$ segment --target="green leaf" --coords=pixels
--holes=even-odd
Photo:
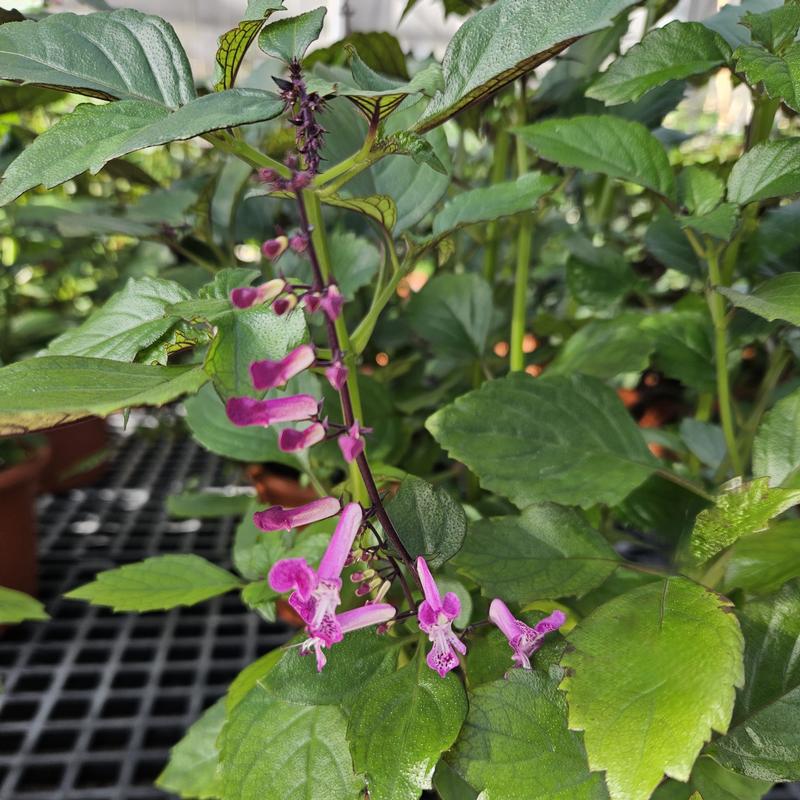
[[[436,767],[433,779],[433,786],[440,800],[477,800],[477,793],[453,769],[446,761],[440,760]],[[416,0],[408,0],[413,3]]]
[[[345,66],[350,60],[352,50],[356,51],[363,62],[374,71],[399,80],[408,81],[410,77],[408,71],[404,52],[396,37],[386,31],[372,32],[354,31],[328,47],[316,49],[302,61],[306,71],[319,63],[335,66]]]
[[[240,583],[234,575],[194,554],[177,554],[152,557],[136,563],[98,573],[94,581],[67,593],[64,597],[88,601],[94,605],[110,606],[114,611],[139,611],[162,610],[180,606],[192,606],[202,601],[240,587]]]
[[[716,173],[709,169],[698,165],[688,165],[682,169],[678,176],[678,194],[681,205],[687,209],[689,213],[697,215],[704,215],[714,210],[724,198],[725,183]]]
[[[783,140],[760,143],[745,153],[735,162],[728,179],[728,198],[731,202],[743,205],[756,201],[793,194],[800,191],[800,138],[791,138]]]
[[[589,525],[580,513],[554,504],[528,506],[519,516],[498,517],[473,522],[463,545],[454,562],[458,572],[476,583],[486,597],[501,597],[512,603],[526,603],[536,600],[582,595],[600,585],[620,564],[619,558],[603,537]]]
[[[467,20],[451,39],[443,59],[444,90],[435,96],[418,126],[422,130],[428,130],[439,125],[466,107],[480,101],[563,50],[577,38],[609,26],[617,15],[632,4],[631,0],[599,0],[588,6],[584,0],[558,0],[550,2],[535,13],[531,13],[530,4],[521,0],[499,0]]]
[[[800,588],[796,582],[786,586],[777,595],[747,604],[739,614],[745,639],[745,685],[738,695],[732,724],[727,734],[714,742],[707,750],[713,758],[728,768],[752,778],[771,782],[800,780],[800,665],[797,658],[797,643],[800,638]]]
[[[410,325],[417,334],[430,343],[434,351],[448,356],[475,359],[483,356],[492,316],[492,289],[482,277],[472,273],[439,275],[427,283],[421,292],[413,296],[407,310]]]
[[[738,587],[752,593],[763,594],[778,591],[786,582],[800,576],[800,523],[796,520],[785,520],[773,524],[768,531],[757,537],[745,537],[736,542],[732,548],[727,563],[722,591],[729,592]]]
[[[166,500],[166,509],[168,514],[173,517],[186,518],[216,518],[230,516],[238,516],[248,511],[252,503],[252,494],[226,494],[215,491],[202,491],[200,492],[185,492],[168,496]]]
[[[174,109],[196,98],[195,87],[187,57],[172,27],[162,19],[128,9],[84,15],[65,13],[52,14],[39,21],[14,22],[0,26],[0,74],[4,79],[61,88],[74,92],[109,99],[149,100]]]
[[[425,426],[452,457],[465,463],[478,477],[483,487],[509,498],[520,508],[542,500],[589,507],[599,502],[613,504],[620,501],[655,469],[656,464],[635,424],[614,392],[596,379],[585,376],[531,378],[523,374],[512,375],[486,383],[479,389],[464,395],[429,418]]]
[[[745,4],[739,5],[726,4],[721,11],[705,20],[703,24],[717,32],[733,47],[751,42],[750,30],[740,23],[741,18],[749,11],[754,13],[768,11],[782,5],[782,0],[745,0]]]
[[[320,7],[294,17],[283,18],[266,26],[260,33],[258,43],[261,50],[266,54],[282,60],[288,64],[295,59],[299,61],[303,59],[308,48],[321,34],[326,13],[326,7]]]
[[[610,115],[595,116],[579,116],[568,119],[550,119],[518,129],[518,134],[543,158],[565,167],[579,168],[589,172],[596,172],[638,184],[670,199],[675,198],[675,178],[664,147],[645,126],[637,122]]]
[[[226,719],[225,699],[221,699],[211,706],[188,730],[180,742],[171,749],[169,762],[156,780],[156,786],[166,792],[197,800],[214,800],[220,796],[222,785],[218,769],[219,761],[219,753],[217,741]]]
[[[397,224],[398,209],[393,199],[387,195],[372,195],[364,197],[346,197],[332,193],[322,198],[322,202],[329,205],[357,212],[376,220],[390,233]]]
[[[366,775],[370,800],[417,800],[422,790],[431,787],[431,780],[435,766],[441,754],[455,742],[467,712],[467,701],[462,683],[453,673],[442,679],[426,665],[424,651],[420,649],[415,659],[401,670],[369,683],[361,696],[355,701],[347,732],[355,769]]]
[[[364,784],[354,773],[346,736],[347,721],[343,712],[334,705],[297,705],[272,696],[258,686],[232,709],[221,740],[222,784],[221,800],[358,800]]]
[[[40,602],[34,598],[19,591],[0,586],[0,624],[16,623],[28,620],[48,620],[49,616]]]
[[[715,238],[724,241],[730,240],[733,235],[739,216],[738,207],[731,203],[723,203],[715,209],[704,214],[680,218],[678,220],[682,228],[690,228],[697,233]]]
[[[645,244],[648,251],[665,267],[677,270],[693,278],[699,278],[701,274],[706,274],[701,269],[700,261],[673,215],[666,209],[662,207],[655,215],[647,230],[645,237]]]
[[[680,435],[689,450],[705,465],[716,471],[727,455],[727,448],[722,430],[720,426],[698,420],[692,417],[685,417],[680,423]]]
[[[753,87],[761,87],[770,98],[783,100],[791,109],[800,110],[800,42],[790,47],[781,55],[772,54],[759,45],[745,45],[738,48],[735,53],[736,63],[736,72],[744,75],[746,82]]]
[[[800,27],[800,7],[790,0],[787,4],[781,7],[761,13],[753,13],[749,11],[741,17],[740,24],[750,29],[753,41],[761,44],[765,47],[774,52],[781,50],[795,39]]]
[[[271,670],[280,659],[284,651],[279,647],[268,652],[244,668],[231,683],[225,698],[226,708],[229,714]]]
[[[765,415],[760,424],[753,443],[753,474],[758,477],[767,476],[772,486],[783,486],[787,488],[800,488],[800,391],[796,391],[782,399]]]
[[[604,309],[622,299],[634,286],[634,275],[628,261],[618,252],[609,247],[595,247],[589,240],[582,237],[570,237],[566,243],[571,255],[566,264],[566,280],[568,288],[573,297],[581,303],[596,308]]]
[[[731,49],[722,37],[699,22],[682,22],[676,20],[663,27],[651,30],[643,40],[614,61],[606,72],[587,91],[587,96],[614,105],[637,100],[647,92],[672,80],[678,80],[708,72],[727,63],[731,55]]]
[[[20,433],[51,427],[92,415],[105,416],[125,408],[148,405],[163,405],[184,395],[195,393],[209,379],[201,368],[190,366],[153,366],[141,364],[126,364],[111,360],[70,356],[48,356],[19,362],[0,369],[0,435]]]
[[[444,175],[448,175],[448,170],[436,154],[431,143],[424,137],[410,131],[398,131],[389,137],[378,139],[372,147],[372,152],[380,152],[387,154],[409,155],[418,165],[426,164],[436,171]]]
[[[789,272],[774,277],[759,286],[756,290],[749,294],[745,294],[736,290],[725,287],[717,287],[717,291],[724,295],[733,305],[739,307],[770,321],[778,319],[785,320],[794,325],[800,326],[800,272]]]
[[[704,562],[742,537],[766,530],[770,520],[800,502],[800,489],[769,488],[769,478],[763,477],[747,482],[736,479],[723,486],[723,493],[715,497],[715,506],[699,513],[692,532],[690,545],[691,553],[698,563]]]
[[[723,767],[711,758],[702,755],[695,763],[688,784],[670,780],[663,782],[652,796],[652,800],[692,800],[692,798],[703,800],[761,800],[771,787],[771,782],[760,781],[737,774]]]
[[[682,577],[670,577],[641,587],[607,602],[579,624],[567,637],[570,645],[561,662],[569,672],[562,685],[567,694],[570,729],[583,731],[591,770],[604,770],[612,800],[647,800],[664,775],[685,781],[704,742],[710,738],[712,731],[726,732],[733,708],[735,686],[742,686],[742,635],[726,600]]]
[[[466,516],[462,506],[443,489],[435,487],[418,477],[408,476],[402,482],[397,493],[387,506],[387,511],[398,534],[408,553],[413,557],[424,556],[432,570],[440,567],[457,553],[462,546],[467,528]]]
[[[608,796],[601,774],[590,774],[581,736],[567,729],[567,710],[564,696],[557,688],[557,680],[537,671],[511,670],[509,677],[480,686],[470,693],[468,715],[462,732],[447,760],[457,773],[488,800],[605,800]]]

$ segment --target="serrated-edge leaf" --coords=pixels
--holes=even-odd
[[[11,624],[29,620],[40,621],[50,619],[41,602],[27,594],[7,587],[0,586],[0,624]]]

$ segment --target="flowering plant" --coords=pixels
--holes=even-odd
[[[242,199],[232,227],[206,243],[223,257],[199,288],[160,278],[134,282],[82,325],[58,337],[43,355],[0,369],[0,431],[10,433],[184,398],[188,426],[202,445],[234,460],[276,463],[293,469],[314,495],[298,506],[252,504],[236,533],[232,572],[190,554],[162,556],[103,573],[68,596],[125,611],[160,610],[236,590],[254,612],[274,621],[278,604],[291,610],[301,631],[293,642],[249,666],[176,747],[158,785],[183,797],[238,799],[412,800],[431,788],[444,800],[758,798],[779,781],[800,780],[800,550],[797,546],[800,394],[796,389],[798,202],[783,202],[800,191],[800,139],[795,130],[799,4],[774,0],[727,8],[704,23],[664,20],[672,3],[625,0],[499,0],[481,5],[453,37],[442,63],[408,65],[394,38],[377,33],[306,54],[322,30],[326,8],[272,19],[280,0],[249,0],[243,21],[220,38],[216,91],[198,96],[182,46],[164,20],[125,10],[7,22],[0,27],[0,75],[9,80],[55,86],[110,102],[81,105],[36,139],[4,172],[0,203],[56,185],[143,148],[199,136],[221,160],[218,187]],[[713,77],[717,88],[733,78],[749,96],[753,111],[743,135],[714,136],[707,119],[686,113],[687,82]],[[253,88],[234,85],[247,48],[256,40],[276,73]],[[645,37],[627,51],[620,44],[636,5],[644,6]],[[230,265],[258,236],[262,270]],[[258,231],[237,242],[238,230],[258,208]]]

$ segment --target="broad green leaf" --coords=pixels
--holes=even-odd
[[[751,293],[747,294],[725,287],[717,287],[717,291],[721,293],[734,305],[745,309],[750,312],[770,321],[778,319],[787,321],[794,325],[800,326],[800,272],[789,272],[774,277],[762,284]]]
[[[434,352],[454,357],[477,359],[483,355],[492,317],[492,289],[481,276],[470,274],[441,274],[427,283],[420,293],[414,296],[408,306],[407,313],[411,328],[431,345]]]
[[[427,428],[452,457],[465,463],[478,477],[483,487],[509,498],[520,508],[542,500],[588,507],[600,502],[614,504],[622,499],[655,469],[656,464],[635,424],[614,392],[598,380],[585,376],[531,378],[523,374],[512,375],[488,382],[435,413],[426,423]]]
[[[748,44],[752,41],[749,29],[740,23],[741,18],[748,12],[756,13],[769,11],[783,5],[783,0],[746,0],[741,4],[735,5],[728,3],[716,14],[704,20],[703,24],[718,33],[734,48],[742,44]]]
[[[568,289],[574,298],[583,304],[604,310],[621,299],[633,288],[635,280],[630,264],[621,253],[609,247],[595,247],[589,240],[582,237],[571,237],[566,243],[570,254],[566,267],[566,280]]]
[[[675,218],[668,210],[663,208],[656,213],[647,230],[645,237],[645,245],[648,251],[665,267],[677,270],[693,278],[698,278],[705,273],[697,256]]]
[[[175,554],[148,558],[143,561],[98,573],[94,581],[67,593],[64,597],[88,601],[94,605],[110,606],[114,611],[143,611],[160,610],[181,606],[189,606],[237,588],[241,585],[235,576],[223,569],[194,554]]]
[[[681,421],[680,428],[681,437],[689,450],[705,465],[716,471],[727,455],[727,448],[721,426],[698,420],[692,417],[686,417]]]
[[[600,774],[590,773],[581,736],[568,730],[566,701],[557,688],[557,680],[538,671],[511,670],[509,677],[480,686],[470,693],[467,720],[454,748],[446,757],[453,769],[487,800],[605,800],[609,797]]]
[[[196,93],[188,59],[172,27],[162,19],[130,9],[84,15],[65,13],[52,14],[39,21],[14,22],[0,26],[0,76],[7,80],[40,84],[107,99],[127,99],[152,101],[173,109],[194,100]]]
[[[440,800],[477,800],[478,793],[464,781],[445,760],[440,760],[436,767],[433,779],[433,786]]]
[[[675,198],[675,178],[664,147],[645,126],[640,123],[609,115],[595,116],[579,116],[566,119],[550,119],[518,129],[518,134],[543,158],[565,167],[571,167],[599,173],[638,184],[670,199]]]
[[[267,54],[288,63],[295,59],[299,61],[303,59],[309,46],[318,39],[321,33],[326,13],[326,7],[319,7],[294,17],[285,17],[269,24],[261,31],[258,41],[260,49]]]
[[[212,281],[200,288],[198,296],[203,299],[218,299],[226,302],[226,307],[230,309],[230,294],[233,289],[243,287],[250,286],[261,274],[260,270],[240,267],[222,269],[216,273]]]
[[[444,206],[433,220],[433,237],[439,237],[459,228],[468,225],[493,220],[527,211],[533,211],[539,199],[558,185],[558,178],[537,172],[531,172],[513,181],[505,182],[482,188],[470,190],[457,195]]]
[[[758,228],[746,242],[742,252],[745,264],[743,268],[746,273],[751,274],[751,270],[762,270],[772,274],[787,272],[800,263],[800,202],[796,201],[788,204],[767,209],[759,218]]]
[[[512,603],[526,603],[534,600],[582,595],[601,584],[619,565],[619,558],[603,537],[587,523],[580,513],[554,504],[531,505],[518,516],[497,517],[474,522],[454,563],[457,571],[476,583],[486,597],[501,597]]]
[[[771,782],[760,781],[736,773],[723,767],[708,756],[702,756],[695,762],[688,784],[670,779],[662,784],[652,796],[652,800],[706,800],[761,800],[771,787]]]
[[[441,754],[452,746],[458,735],[467,712],[467,702],[462,682],[452,673],[442,679],[426,665],[424,651],[420,649],[415,659],[401,670],[367,684],[362,695],[356,700],[349,720],[347,734],[356,771],[365,775],[371,800],[417,800],[422,790],[431,787],[431,780],[435,766]]]
[[[405,81],[410,79],[406,63],[406,57],[400,44],[396,37],[386,31],[372,32],[354,31],[328,47],[316,49],[303,60],[303,65],[307,70],[319,63],[331,66],[346,66],[350,59],[351,48],[357,52],[361,60],[373,70],[384,75]]]
[[[783,486],[789,488],[800,488],[800,391],[795,391],[778,402],[763,418],[756,434],[753,444],[753,474],[758,477],[767,476],[771,486]]]
[[[40,602],[34,598],[22,592],[5,587],[0,586],[0,624],[18,623],[27,620],[48,620],[49,616]]]
[[[728,733],[706,748],[710,755],[724,766],[750,777],[771,782],[800,780],[800,663],[797,657],[797,649],[800,638],[800,587],[794,582],[772,597],[748,603],[739,614],[745,639],[745,685],[738,695],[732,723]]]
[[[739,538],[766,530],[771,519],[777,516],[800,502],[800,489],[769,488],[769,478],[763,477],[747,482],[735,479],[725,486],[722,493],[715,498],[715,506],[702,512],[697,516],[691,538],[690,549],[697,562],[704,562],[735,542]]]
[[[697,233],[728,242],[732,236],[738,221],[739,211],[738,207],[731,203],[723,203],[713,210],[701,215],[697,215],[679,218],[678,221],[682,228],[690,228]]]
[[[785,520],[773,524],[766,533],[755,537],[745,537],[736,542],[732,548],[727,562],[722,591],[729,592],[737,587],[751,593],[762,594],[778,591],[785,583],[800,576],[800,523],[796,520]]]
[[[731,49],[722,37],[699,22],[682,22],[676,20],[663,27],[651,30],[643,40],[614,61],[606,72],[587,91],[587,96],[614,105],[636,100],[649,91],[671,80],[678,80],[708,72],[727,63],[731,55]]]
[[[268,694],[259,685],[232,709],[221,738],[222,786],[220,800],[358,800],[364,784],[354,773],[346,736],[347,720],[342,710],[333,705],[297,705]]]
[[[219,762],[219,753],[217,741],[226,719],[225,699],[220,699],[209,708],[188,730],[183,738],[171,749],[169,762],[156,780],[156,786],[164,791],[179,795],[182,798],[201,800],[214,800],[220,796],[221,788],[221,778],[218,770]]]
[[[209,379],[201,368],[190,366],[153,366],[141,364],[126,364],[111,360],[73,356],[48,356],[19,362],[0,369],[0,435],[20,433],[51,427],[92,415],[105,416],[125,408],[147,405],[163,405],[184,395],[195,393]]]
[[[753,87],[763,87],[764,92],[772,99],[780,99],[797,112],[800,107],[800,42],[789,47],[782,55],[774,54],[757,45],[745,45],[738,48],[735,53],[737,73],[743,74],[748,84]]]
[[[750,29],[753,41],[761,44],[772,52],[778,52],[794,40],[800,27],[800,7],[790,0],[784,6],[760,13],[746,12],[740,20],[740,24]]]
[[[228,516],[238,516],[249,510],[253,498],[251,494],[229,494],[210,490],[197,492],[183,492],[179,494],[169,495],[166,500],[166,509],[168,514],[173,517],[186,518],[216,518]]]
[[[271,670],[284,654],[281,648],[271,650],[243,669],[232,682],[225,697],[226,708],[229,714]]]
[[[584,0],[538,0],[533,4],[528,0],[499,0],[466,21],[451,39],[443,59],[444,88],[432,101],[418,127],[422,130],[428,130],[442,123],[464,108],[485,98],[566,48],[577,38],[609,26],[617,15],[633,4],[630,0],[598,0],[589,6]]]
[[[742,636],[727,600],[682,577],[670,577],[641,587],[608,602],[580,623],[568,636],[569,646],[561,662],[569,672],[562,685],[567,694],[570,729],[583,731],[591,770],[604,770],[612,800],[647,800],[664,775],[686,781],[699,751],[713,731],[726,732],[734,705],[735,687],[743,685]]]
[[[374,219],[390,232],[396,227],[398,212],[397,205],[389,195],[372,195],[364,197],[347,197],[337,194],[331,194],[322,198],[322,202],[328,205],[357,212]]]
[[[772,141],[759,144],[742,155],[735,163],[728,178],[727,193],[730,201],[739,205],[745,205],[754,201],[789,195],[800,191],[800,138],[791,138],[778,141]]]
[[[467,520],[462,506],[443,489],[435,487],[428,482],[414,476],[408,476],[402,482],[397,493],[387,506],[387,511],[400,538],[411,557],[424,556],[430,567],[434,569],[441,566],[459,551],[467,531]]]
[[[677,178],[679,200],[681,204],[690,214],[699,215],[704,215],[714,210],[724,198],[725,184],[721,177],[708,168],[697,165],[688,165],[682,169]]]

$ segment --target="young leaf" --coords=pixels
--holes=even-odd
[[[506,377],[485,383],[481,388],[464,395],[429,418],[425,426],[452,457],[465,463],[478,477],[483,487],[509,498],[519,507],[543,501],[588,507],[600,502],[613,504],[620,501],[655,469],[656,464],[635,424],[614,392],[596,379],[585,376],[531,378],[523,374],[512,374]]]
[[[581,736],[568,730],[566,702],[554,679],[538,671],[512,670],[510,676],[481,686],[470,693],[467,720],[454,748],[446,757],[453,769],[488,800],[550,800],[557,798],[576,800],[605,800],[608,796],[601,774],[590,773]]]
[[[0,369],[0,435],[21,433],[51,427],[92,415],[105,416],[128,407],[147,405],[162,405],[187,394],[194,394],[209,379],[202,369],[195,366],[152,366],[141,364],[126,364],[111,360],[70,356],[48,356],[19,362]]]
[[[434,569],[441,566],[459,551],[467,531],[467,520],[462,506],[443,489],[438,489],[420,478],[409,476],[403,480],[397,493],[387,506],[387,511],[398,534],[406,549],[412,557],[424,556],[429,566]]]
[[[60,13],[46,16],[40,21],[13,22],[0,26],[0,76],[7,80],[39,84],[106,99],[148,100],[173,109],[197,97],[187,56],[172,27],[162,19],[129,9],[83,15]]]
[[[784,520],[773,524],[768,531],[757,537],[745,537],[736,542],[731,550],[724,578],[723,591],[729,592],[738,587],[753,594],[763,594],[778,591],[785,583],[800,576],[800,523],[796,520]]]
[[[765,142],[757,145],[742,155],[735,163],[728,178],[728,198],[731,202],[744,205],[755,201],[794,194],[800,191],[800,138],[789,138],[779,141]]]
[[[721,293],[735,306],[743,308],[752,313],[771,321],[778,319],[785,320],[794,325],[800,325],[800,272],[789,272],[774,277],[759,286],[756,290],[749,294],[745,294],[733,289],[725,287],[717,287],[717,291]]]
[[[606,72],[586,92],[587,96],[614,105],[637,100],[647,92],[667,82],[705,73],[727,63],[731,55],[731,49],[722,37],[699,22],[684,22],[676,20],[663,27],[651,30],[643,40],[614,61]]]
[[[782,399],[765,415],[757,431],[753,445],[753,474],[758,477],[768,476],[771,486],[783,486],[787,488],[800,488],[800,391],[796,391]]]
[[[34,598],[22,592],[5,587],[0,586],[0,624],[8,624],[21,622],[27,620],[48,620],[49,616],[40,602]]]
[[[736,72],[744,75],[747,83],[752,87],[763,87],[764,92],[772,99],[780,99],[795,111],[800,110],[800,42],[790,47],[781,55],[774,54],[757,45],[747,45],[739,47],[734,54],[736,59]]]
[[[696,165],[690,165],[683,168],[677,178],[679,200],[682,206],[686,208],[690,214],[699,215],[704,215],[714,210],[723,199],[725,191],[725,183],[716,173],[707,168]]]
[[[675,198],[675,181],[673,171],[663,146],[643,124],[614,116],[602,115],[598,116],[579,116],[568,119],[550,119],[518,129],[518,134],[543,158],[563,166],[582,169],[588,172],[596,172],[638,184],[670,199]]]
[[[349,720],[347,734],[356,772],[366,774],[370,800],[417,800],[422,790],[431,787],[431,780],[435,766],[441,754],[452,746],[458,735],[467,712],[467,702],[462,682],[452,674],[441,680],[425,663],[424,651],[420,649],[414,660],[402,669],[387,676],[370,682],[356,701]]]
[[[365,197],[346,197],[336,194],[324,196],[322,202],[329,205],[354,211],[374,219],[390,232],[394,229],[397,223],[398,211],[395,201],[389,195],[372,195]]]
[[[800,665],[797,658],[797,643],[800,638],[800,588],[796,582],[786,586],[775,596],[747,604],[740,615],[745,641],[745,685],[738,695],[732,723],[728,733],[707,748],[707,752],[722,765],[752,778],[773,782],[800,780]]]
[[[778,52],[794,40],[800,27],[800,6],[791,0],[786,5],[761,13],[754,13],[750,11],[744,14],[739,23],[750,30],[753,41],[762,45],[773,52]]]
[[[765,477],[744,483],[735,478],[715,499],[715,506],[702,512],[697,516],[691,537],[690,547],[692,555],[698,563],[706,561],[738,539],[767,529],[769,521],[800,502],[800,489],[769,488],[769,479]]]
[[[679,223],[683,229],[690,228],[697,233],[724,241],[728,241],[732,236],[738,221],[739,211],[738,207],[731,203],[723,203],[713,210],[701,215],[679,218]]]
[[[180,606],[189,606],[240,587],[240,583],[234,575],[194,554],[178,554],[152,557],[143,561],[98,573],[94,581],[67,593],[65,597],[72,599],[85,600],[94,605],[110,606],[114,611],[141,611],[162,610]]]
[[[326,7],[320,7],[294,17],[283,18],[266,26],[260,33],[258,43],[260,48],[264,53],[289,63],[293,60],[302,60],[309,46],[318,39],[321,33],[326,13]]]
[[[611,800],[647,800],[664,775],[685,781],[703,744],[713,731],[726,732],[733,708],[735,687],[743,685],[742,634],[726,600],[685,578],[671,577],[637,588],[601,606],[569,633],[569,647],[561,661],[569,672],[562,685],[567,694],[570,729],[583,731],[591,770],[605,770]]]
[[[595,247],[587,238],[576,236],[568,239],[566,244],[570,254],[566,267],[566,282],[570,292],[576,300],[593,308],[605,309],[622,299],[633,287],[635,280],[630,264],[621,253],[609,247]]]
[[[518,516],[497,517],[474,522],[454,563],[459,572],[479,585],[485,597],[501,597],[509,602],[526,603],[534,600],[582,595],[601,584],[621,563],[614,550],[598,532],[592,528],[578,512],[553,504],[531,505]]]

